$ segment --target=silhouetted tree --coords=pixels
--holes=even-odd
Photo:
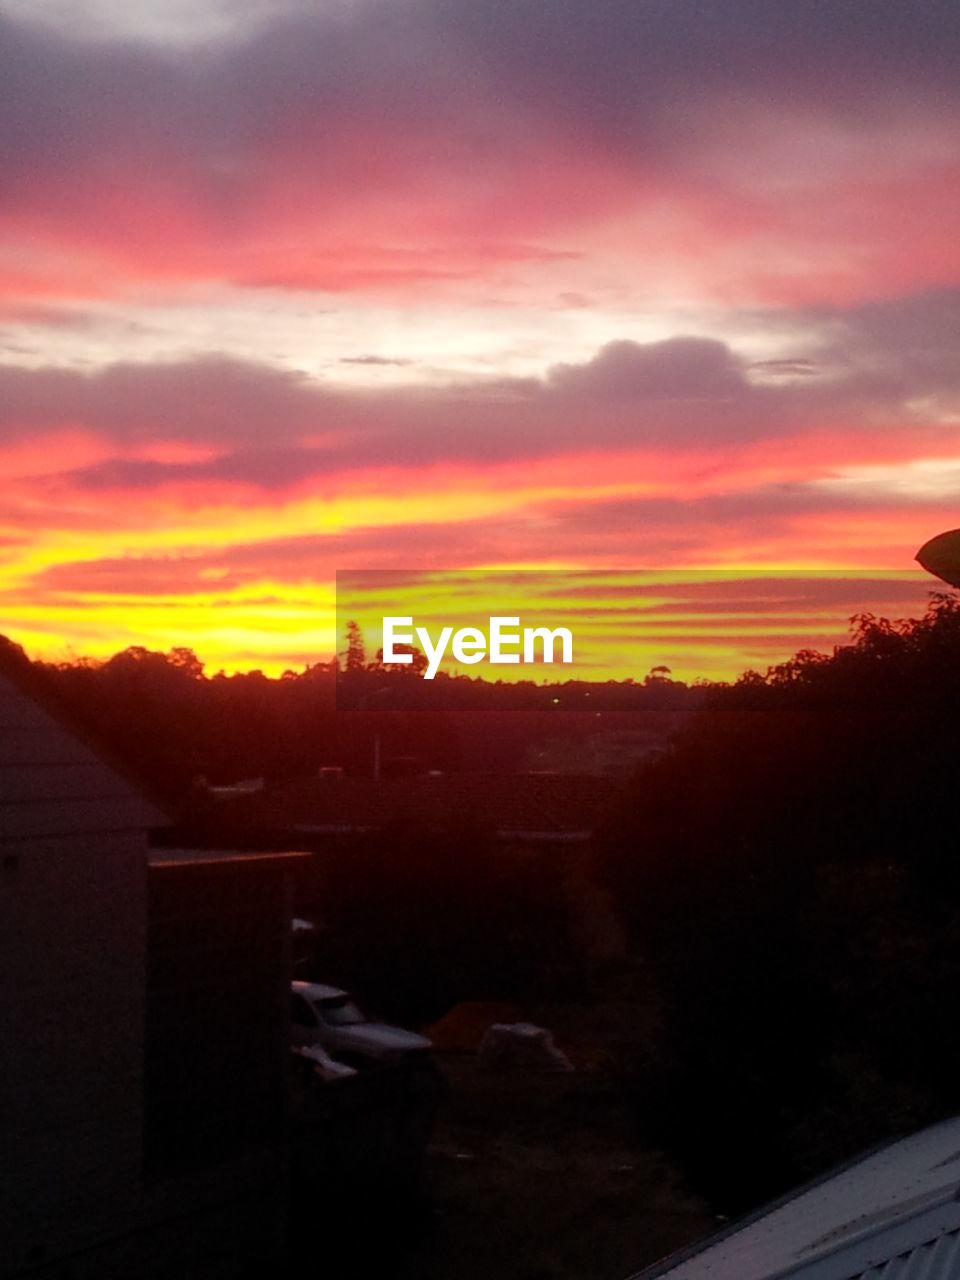
[[[364,642],[361,629],[356,621],[351,620],[347,622],[346,631],[347,647],[345,653],[344,669],[348,675],[355,675],[363,672],[366,666],[366,655]]]
[[[960,718],[960,596],[936,595],[922,618],[895,621],[866,614],[854,618],[852,640],[829,655],[803,650],[787,662],[713,689],[667,753],[640,772],[603,852],[606,874],[662,997],[662,1034],[656,1060],[637,1075],[638,1095],[649,1124],[682,1154],[695,1178],[729,1210],[742,1207],[874,1140],[960,1108],[960,1036],[943,1016],[960,971],[960,865],[952,815]]]

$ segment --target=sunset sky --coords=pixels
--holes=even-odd
[[[108,655],[130,644],[192,646],[210,669],[294,669],[333,651],[335,570],[550,566],[604,569],[772,568],[907,571],[921,542],[960,521],[960,6],[922,0],[136,0],[0,0],[0,629],[35,656]],[[925,583],[873,576],[840,600],[833,577],[812,636],[824,644],[855,608],[923,608]],[[811,631],[789,592],[768,599],[772,659],[810,641]],[[757,660],[749,643],[702,629],[703,673],[731,672]]]

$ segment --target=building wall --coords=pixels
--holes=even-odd
[[[93,1280],[237,1276],[282,1256],[286,1171],[282,1111],[287,1050],[289,906],[285,863],[232,876],[227,869],[148,872],[148,831],[164,818],[63,719],[28,669],[0,665],[0,1276]],[[164,1144],[173,1161],[153,1159]],[[153,1103],[148,1124],[143,1103],[148,1093]]]
[[[144,833],[112,832],[77,836],[0,838],[0,1139],[0,1275],[91,1244],[135,1212],[140,1179],[142,1140],[142,1079],[146,937],[146,847]]]
[[[290,894],[285,858],[276,858],[151,866],[145,1062],[145,1169],[149,1178],[159,1178],[276,1145],[283,1141],[289,1052]]]
[[[148,871],[145,836],[116,834],[0,843],[0,1276],[34,1275],[59,1280],[240,1276],[283,1257],[288,1173],[285,1144],[289,984],[289,873],[282,859]]]

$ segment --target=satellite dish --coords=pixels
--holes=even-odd
[[[940,534],[926,542],[917,553],[915,559],[926,570],[956,588],[960,588],[960,529],[955,529]]]

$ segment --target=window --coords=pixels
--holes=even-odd
[[[325,1002],[317,1008],[322,1020],[331,1026],[344,1026],[360,1024],[367,1020],[359,1009],[353,1002],[346,1000],[334,1002]]]
[[[294,994],[292,998],[291,1011],[291,1018],[294,1025],[312,1027],[317,1026],[317,1018],[308,1001],[300,995]]]

